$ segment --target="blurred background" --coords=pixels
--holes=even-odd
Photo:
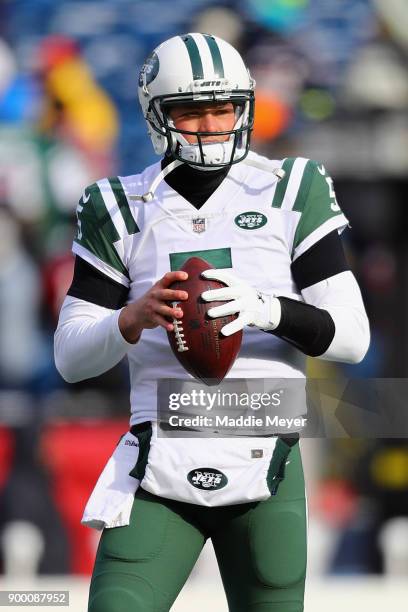
[[[99,533],[79,525],[83,507],[101,469],[127,425],[129,408],[126,362],[97,379],[67,386],[53,364],[53,335],[60,305],[72,280],[73,260],[70,249],[75,227],[75,207],[84,187],[104,176],[134,174],[156,160],[137,101],[137,77],[146,55],[164,39],[188,31],[204,31],[224,37],[241,51],[258,84],[253,149],[272,158],[300,155],[323,161],[335,180],[337,197],[352,226],[344,235],[349,262],[361,285],[372,326],[372,346],[362,365],[341,368],[310,359],[310,373],[318,377],[406,378],[408,371],[408,254],[406,201],[408,169],[408,5],[406,0],[224,0],[3,0],[0,4],[0,572],[0,589],[14,585],[72,589],[75,610],[86,610],[86,593]],[[303,445],[309,502],[309,587],[305,610],[336,609],[378,609],[391,597],[398,603],[408,596],[408,447],[406,439],[352,439],[340,436],[333,439],[308,439]],[[226,610],[211,548],[207,547],[174,609],[178,612],[189,609],[202,610]]]

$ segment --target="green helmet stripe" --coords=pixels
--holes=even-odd
[[[181,37],[187,49],[191,63],[193,76],[193,80],[199,79],[203,79],[204,75],[202,63],[198,47],[195,41],[191,36],[187,35]]]
[[[206,41],[210,51],[213,63],[215,76],[218,78],[224,78],[224,68],[222,59],[219,47],[215,39],[211,36],[207,34],[203,34]]]

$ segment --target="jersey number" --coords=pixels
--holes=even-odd
[[[334,199],[334,202],[331,202],[330,206],[332,211],[335,212],[339,212],[340,208],[337,202],[336,196],[333,185],[333,182],[331,178],[332,177],[326,176],[325,179],[329,186],[329,191],[330,199]]]
[[[333,185],[333,181],[332,181],[331,177],[326,174],[326,170],[324,166],[325,165],[322,165],[317,167],[319,172],[325,179],[329,187],[329,193],[330,199],[334,200],[334,202],[331,202],[330,206],[332,211],[335,212],[340,212],[340,208],[337,202],[336,196]]]

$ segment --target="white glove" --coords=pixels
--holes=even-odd
[[[239,313],[238,317],[232,322],[224,326],[221,331],[226,337],[243,329],[245,325],[255,326],[263,330],[269,331],[275,329],[279,324],[281,317],[281,306],[279,300],[274,296],[263,294],[233,274],[230,269],[210,269],[202,272],[202,276],[207,279],[221,281],[227,286],[223,288],[205,291],[200,295],[205,302],[214,301],[234,300],[210,309],[207,314],[212,318],[220,317]]]

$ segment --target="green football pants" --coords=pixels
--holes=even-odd
[[[227,598],[230,612],[303,612],[303,606],[306,563],[306,517],[303,473],[298,443],[291,450],[285,476],[276,494],[265,501],[211,508],[169,500],[152,495],[140,488],[136,494],[129,526],[103,530],[91,582],[88,612],[164,612],[169,610],[186,581],[208,537],[212,539]]]

